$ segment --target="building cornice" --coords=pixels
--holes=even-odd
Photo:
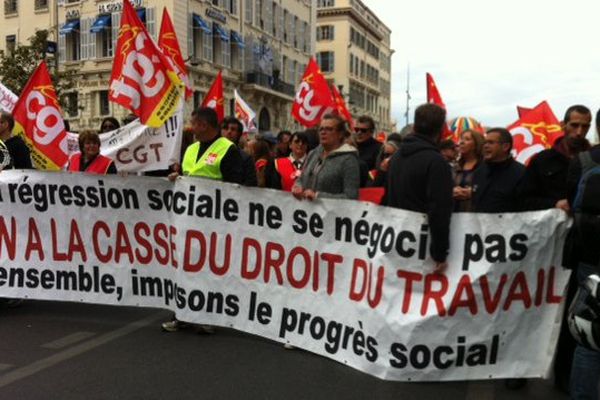
[[[333,8],[317,9],[317,19],[324,17],[347,16],[351,17],[353,21],[354,21],[378,40],[382,41],[384,38],[383,34],[379,31],[373,28],[358,12],[358,11],[350,7],[346,7],[342,8]]]

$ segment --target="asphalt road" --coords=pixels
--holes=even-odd
[[[334,361],[300,350],[285,350],[280,344],[228,329],[219,329],[213,335],[200,335],[191,330],[169,333],[160,332],[160,323],[170,318],[169,312],[153,309],[103,306],[76,303],[29,301],[16,308],[0,308],[0,400],[71,399],[266,399],[460,399],[471,400],[506,399],[567,399],[566,395],[555,390],[549,381],[531,380],[525,388],[516,391],[505,389],[503,381],[487,381],[436,383],[406,383],[386,382],[344,366]]]

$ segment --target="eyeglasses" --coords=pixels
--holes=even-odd
[[[372,130],[368,128],[356,128],[354,129],[355,133],[368,133]]]
[[[112,130],[116,129],[114,125],[103,125],[102,128],[102,130]]]

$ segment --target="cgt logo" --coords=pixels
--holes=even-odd
[[[67,138],[64,134],[65,128],[62,116],[56,104],[56,100],[53,96],[44,92],[51,90],[49,87],[41,86],[31,91],[26,98],[27,120],[33,123],[33,138],[35,143],[46,146],[54,143],[57,138],[61,138],[58,146],[63,153],[68,153],[68,147]]]
[[[323,107],[319,105],[312,105],[311,102],[313,98],[315,93],[308,82],[304,81],[301,83],[295,99],[296,103],[302,107],[299,110],[299,115],[303,120],[308,121],[312,121],[316,120]]]
[[[145,43],[148,39],[145,33],[139,31],[134,39],[135,48],[130,51],[126,56],[121,78],[112,82],[111,88],[113,97],[116,98],[123,96],[130,99],[132,107],[137,110],[140,108],[142,95],[146,98],[151,98],[157,96],[165,87],[166,77],[163,71],[156,70],[155,66],[160,64],[159,58],[155,56],[148,56],[142,52],[145,47]]]

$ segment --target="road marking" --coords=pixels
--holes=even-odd
[[[92,332],[77,332],[72,334],[51,342],[42,345],[41,347],[49,349],[60,349],[84,340],[90,338],[96,334]]]
[[[4,364],[0,363],[0,372],[3,371],[4,371],[13,367],[13,365],[9,364]]]
[[[167,318],[168,312],[161,311],[143,319],[131,323],[120,328],[97,337],[88,341],[84,342],[43,359],[39,360],[28,365],[7,373],[0,377],[0,388],[22,379],[28,377],[71,358],[75,357],[114,340],[127,335],[146,326],[152,324],[161,319]]]
[[[491,380],[489,381],[472,381],[468,383],[466,397],[465,395],[465,400],[494,400],[494,385],[495,381]]]

